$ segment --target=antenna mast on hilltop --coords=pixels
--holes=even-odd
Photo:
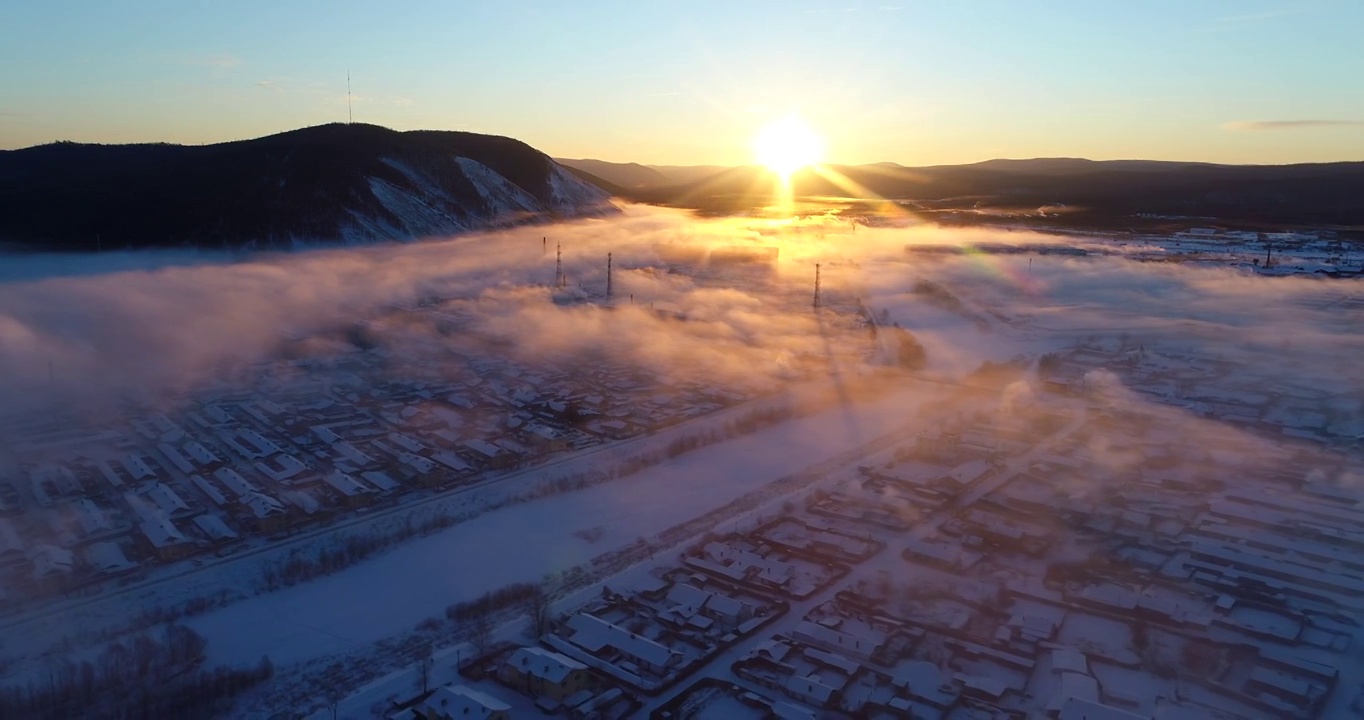
[[[350,74],[347,70],[347,91],[348,113],[348,124],[353,124],[353,112]]]

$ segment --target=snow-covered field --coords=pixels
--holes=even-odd
[[[589,561],[594,557],[708,512],[780,478],[844,452],[912,419],[920,402],[934,391],[915,384],[885,394],[875,402],[833,409],[688,454],[625,479],[493,511],[320,580],[244,601],[187,621],[209,640],[210,662],[248,663],[267,653],[278,665],[307,660],[332,651],[357,647],[409,629],[425,618],[441,615],[446,606],[515,582],[533,582]],[[592,543],[574,534],[599,528],[603,533]]]

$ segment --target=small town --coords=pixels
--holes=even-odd
[[[389,718],[527,717],[530,710],[576,718],[824,718],[996,718],[1127,719],[1339,716],[1359,712],[1364,669],[1354,658],[1364,565],[1352,557],[1364,544],[1364,517],[1352,488],[1364,479],[1358,459],[1325,465],[1313,444],[1296,453],[1281,443],[1255,443],[1255,434],[1337,440],[1328,418],[1305,411],[1328,399],[1291,390],[1204,407],[1203,414],[1247,424],[1252,433],[1209,434],[1179,409],[1119,401],[1091,387],[1044,379],[1045,390],[1003,415],[978,418],[903,442],[832,487],[816,489],[788,514],[731,532],[718,530],[677,556],[603,589],[598,599],[547,620],[536,645],[508,644],[459,665],[460,679],[387,714]],[[1059,358],[1051,366],[1056,378],[1086,367],[1108,367],[1155,382],[1161,366],[1090,348]],[[1216,402],[1215,381],[1199,401]]]

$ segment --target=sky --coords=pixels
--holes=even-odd
[[[1084,0],[936,2],[905,0],[662,2],[599,0],[580,2],[425,0],[383,3],[342,0],[55,0],[24,3],[12,0],[0,6],[0,149],[55,141],[212,143],[347,119],[347,72],[355,120],[404,129],[464,130],[514,136],[554,156],[669,165],[750,163],[753,135],[776,119],[796,111],[824,135],[829,161],[847,163],[949,164],[989,159],[1062,156],[1270,163],[1364,160],[1364,54],[1358,47],[1364,4],[1356,0],[1149,0],[1138,3]]]

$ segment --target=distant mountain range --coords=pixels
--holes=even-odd
[[[617,212],[608,192],[583,180],[529,145],[509,138],[461,132],[427,131],[400,132],[365,124],[328,124],[250,140],[199,146],[160,144],[114,145],[59,143],[0,152],[0,241],[24,247],[63,250],[158,246],[238,247],[284,247],[305,244],[418,238],[493,227]]]
[[[1027,160],[993,160],[965,165],[906,167],[891,163],[827,167],[828,173],[800,172],[792,180],[797,197],[837,197],[866,202],[889,200],[941,222],[967,222],[1008,217],[1015,221],[1098,228],[1123,228],[1179,219],[1243,226],[1270,227],[1312,224],[1364,230],[1364,162],[1264,166],[1133,160],[1099,161],[1071,158],[1044,158]],[[627,199],[716,212],[740,212],[771,203],[773,177],[760,167],[668,167],[572,160],[558,161]]]
[[[610,197],[719,213],[744,212],[772,204],[772,176],[758,167],[658,166],[590,160],[554,160],[522,142],[504,137],[445,131],[400,132],[365,124],[330,124],[249,140],[200,146],[160,144],[96,145],[63,142],[0,153],[0,245],[49,250],[76,250],[158,246],[227,247],[290,247],[306,244],[407,239],[618,212]],[[968,165],[907,167],[891,163],[828,167],[826,172],[801,171],[792,180],[797,197],[845,199],[846,211],[853,214],[892,202],[904,210],[941,223],[994,222],[1115,229],[1190,222],[1261,228],[1311,225],[1338,228],[1364,238],[1364,162],[1268,166],[1241,166],[1178,162],[1045,158],[1029,160],[992,160]]]

